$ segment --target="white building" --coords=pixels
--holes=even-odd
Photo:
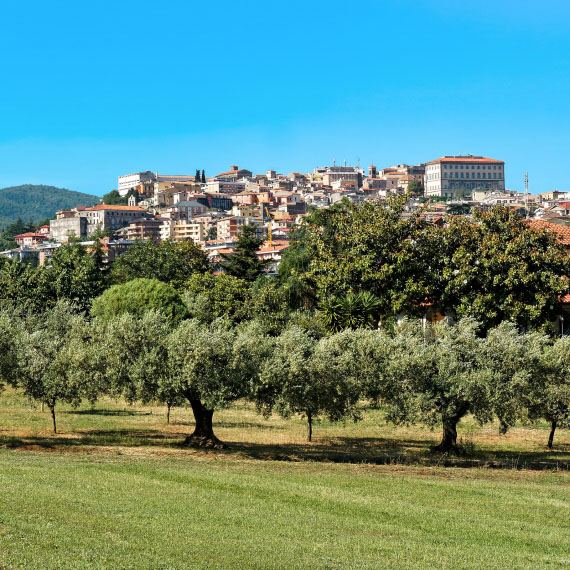
[[[466,155],[464,156],[445,156],[427,163],[425,169],[424,184],[426,196],[437,196],[455,199],[463,199],[470,198],[475,190],[489,190],[497,192],[504,192],[505,184],[504,161],[480,156]]]
[[[120,195],[125,197],[130,190],[134,190],[142,184],[151,183],[156,180],[156,174],[150,171],[136,173],[118,176],[118,184],[117,188]]]
[[[141,193],[141,189],[149,185],[153,185],[157,184],[163,187],[174,183],[195,184],[195,175],[179,175],[161,174],[148,171],[118,176],[118,191],[121,196],[126,196],[131,189]],[[143,193],[149,193],[147,191]]]

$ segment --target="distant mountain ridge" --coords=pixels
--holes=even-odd
[[[99,203],[100,199],[98,196],[87,194],[53,186],[25,184],[17,186],[0,189],[0,229],[20,218],[26,222],[30,221],[37,222],[53,217],[58,210],[80,206],[89,206]]]

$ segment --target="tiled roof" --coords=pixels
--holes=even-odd
[[[34,232],[28,232],[14,236],[15,239],[31,237],[34,238],[46,238],[45,234],[38,233]]]
[[[121,211],[125,211],[144,212],[143,208],[137,206],[119,205],[114,205],[98,204],[92,207],[85,208],[86,211],[95,211],[108,210]]]
[[[531,220],[527,223],[532,229],[541,230],[546,230],[555,233],[558,237],[558,241],[562,244],[566,246],[570,246],[570,226],[559,224],[553,223],[543,220]]]
[[[434,160],[425,164],[450,163],[467,163],[490,164],[504,164],[504,161],[498,160],[491,158],[487,157],[468,155],[463,156],[444,156]]]

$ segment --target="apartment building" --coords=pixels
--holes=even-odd
[[[222,241],[229,242],[237,239],[241,229],[244,225],[252,225],[256,227],[260,235],[263,231],[263,223],[259,220],[241,216],[231,216],[218,220],[216,225],[217,231],[217,239]]]
[[[503,193],[505,189],[505,182],[504,161],[481,156],[469,155],[460,155],[458,156],[445,156],[426,163],[424,181],[426,196],[436,196],[460,200],[469,199],[475,190],[490,190]]]
[[[177,241],[192,241],[196,243],[201,243],[205,241],[205,226],[203,223],[189,220],[182,219],[180,220],[163,220],[160,230],[160,239],[171,239]]]
[[[146,240],[159,241],[161,238],[161,231],[162,220],[155,218],[137,218],[129,223],[127,226],[117,231],[117,235],[129,241],[140,240]]]
[[[87,231],[88,235],[99,229],[102,230],[113,232],[127,226],[139,218],[143,217],[147,211],[137,206],[114,205],[99,204],[90,208],[86,208],[79,213],[87,218]]]

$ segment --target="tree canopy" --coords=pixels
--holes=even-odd
[[[111,281],[115,284],[124,283],[136,278],[156,279],[171,284],[176,287],[182,287],[187,280],[195,273],[204,273],[209,271],[207,256],[202,249],[191,241],[181,241],[177,242],[168,240],[155,243],[150,240],[141,241],[133,245],[113,263],[111,270]]]
[[[176,322],[183,318],[187,315],[187,311],[177,290],[171,285],[155,279],[139,278],[117,285],[113,285],[93,301],[91,312],[93,316],[108,321],[116,316],[126,313],[140,317],[145,313],[151,310],[157,311]]]
[[[256,227],[249,225],[244,225],[241,229],[234,252],[229,254],[222,254],[221,268],[227,274],[248,281],[253,281],[262,274],[265,267],[265,262],[259,259],[256,253],[263,243],[263,239],[258,236]]]

